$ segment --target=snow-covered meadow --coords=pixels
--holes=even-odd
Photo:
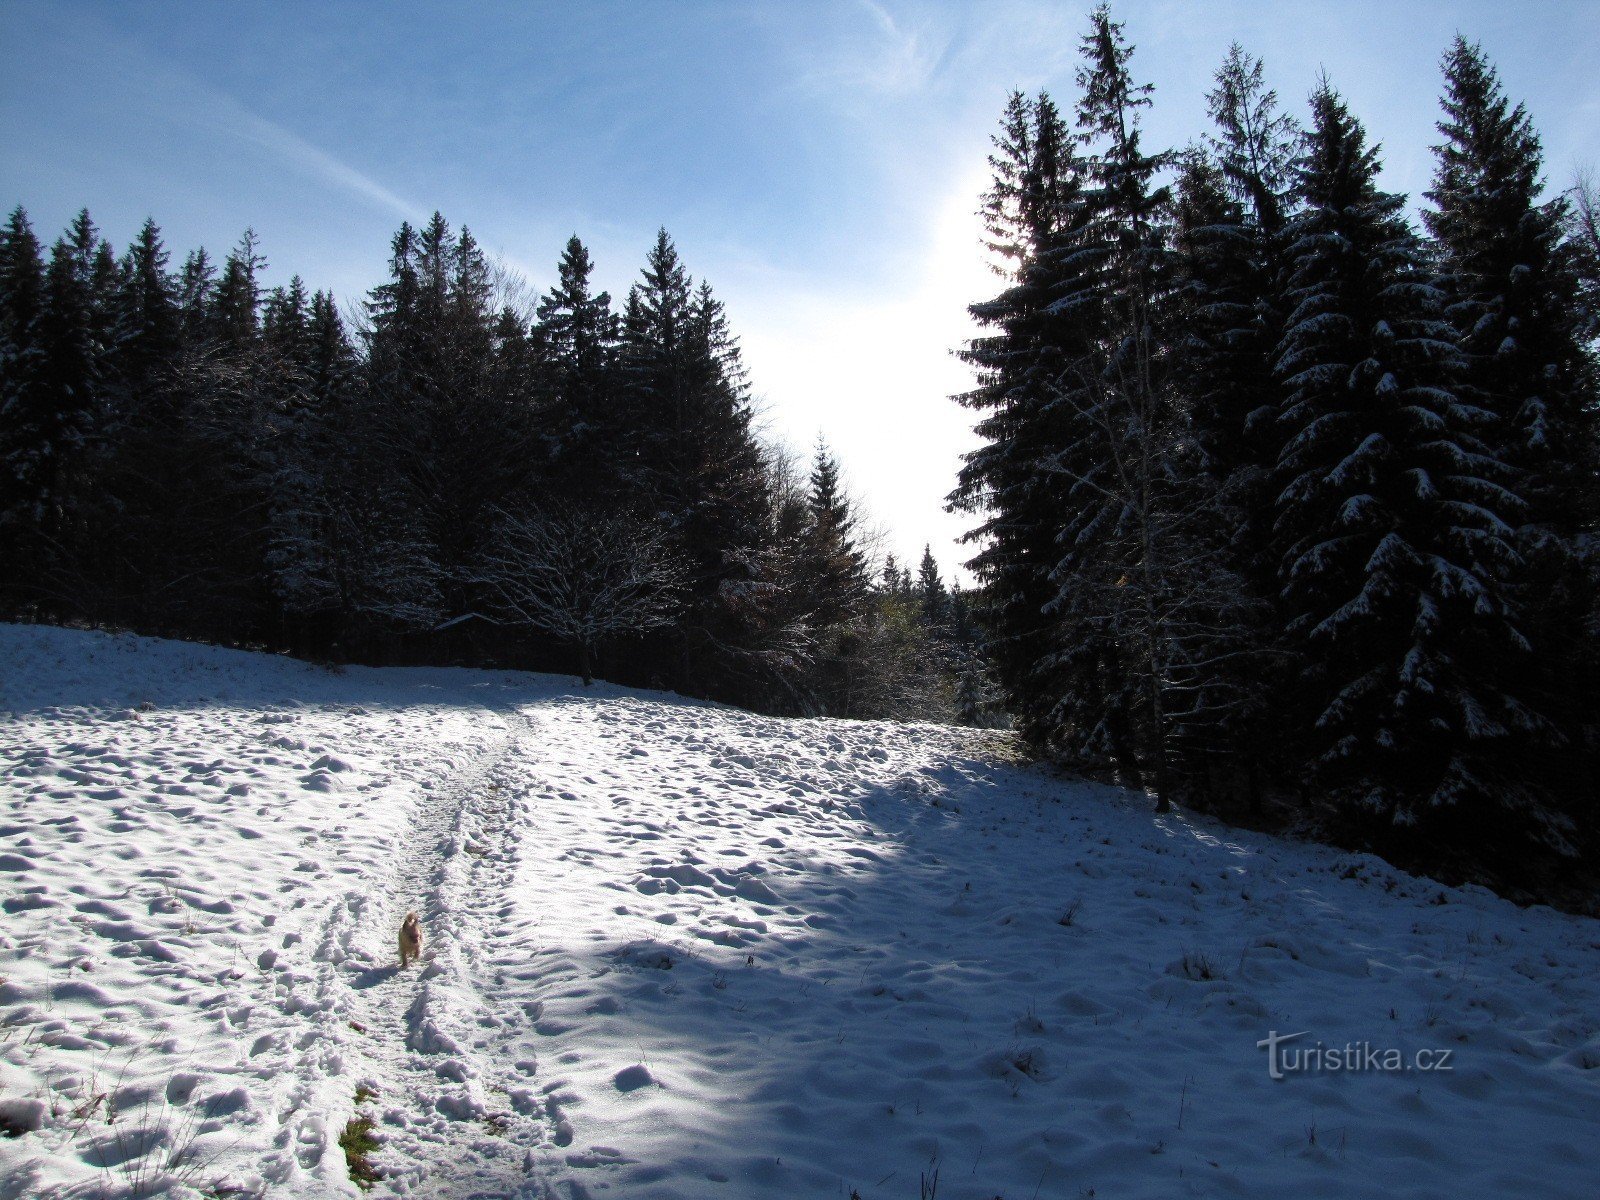
[[[358,1114],[375,1121],[377,1195],[988,1200],[1095,1196],[1592,1197],[1600,1193],[1600,923],[1408,877],[1375,860],[1237,831],[1015,762],[998,736],[939,727],[765,718],[660,694],[501,671],[324,668],[209,647],[35,627],[0,626],[0,1160],[0,1197],[128,1195],[141,1185],[179,1195],[353,1196],[339,1133]],[[1274,1081],[1260,1039],[1306,1032],[1290,1044],[1452,1052],[1446,1071],[1293,1071]],[[423,969],[396,970],[395,931],[406,908],[421,912],[428,939]]]

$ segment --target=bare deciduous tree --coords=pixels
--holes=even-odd
[[[1577,172],[1566,195],[1569,200],[1567,216],[1567,246],[1569,261],[1577,278],[1583,311],[1583,331],[1591,341],[1600,340],[1600,183],[1591,167]]]
[[[1255,702],[1247,682],[1272,649],[1258,644],[1260,614],[1243,583],[1226,563],[1218,533],[1232,521],[1217,491],[1198,471],[1199,451],[1175,411],[1176,399],[1151,364],[1146,339],[1132,339],[1133,351],[1119,360],[1087,359],[1076,369],[1077,388],[1060,389],[1058,403],[1070,407],[1095,444],[1089,474],[1062,458],[1048,468],[1067,477],[1084,511],[1076,550],[1053,575],[1059,590],[1051,610],[1063,626],[1068,653],[1085,634],[1114,646],[1131,719],[1144,725],[1159,812],[1170,810],[1172,764],[1182,746],[1218,740],[1215,729],[1232,711]]]
[[[569,643],[577,652],[584,684],[591,683],[595,651],[617,636],[670,625],[680,608],[685,572],[663,531],[628,513],[557,509],[545,509],[521,513],[500,512],[498,533],[475,581],[490,588],[506,621],[536,629]]]

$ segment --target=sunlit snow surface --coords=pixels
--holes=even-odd
[[[357,1112],[376,1121],[378,1196],[914,1198],[936,1178],[938,1200],[1210,1196],[1443,1197],[1600,1195],[1600,924],[1412,878],[1369,859],[1152,813],[1146,799],[1013,764],[996,735],[916,725],[784,720],[553,676],[458,670],[328,670],[276,657],[50,628],[0,626],[0,1125],[0,1197],[127,1195],[141,1181],[176,1194],[354,1195],[337,1135]],[[1274,1030],[1327,1046],[1454,1050],[1451,1072],[1298,1073],[1274,1082],[1258,1042]],[[428,941],[422,967],[398,972],[394,934],[406,908],[421,912]]]

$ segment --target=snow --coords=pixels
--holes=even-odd
[[[1014,761],[1001,735],[929,726],[771,719],[670,696],[506,671],[326,669],[281,658],[107,634],[0,625],[0,1121],[0,1197],[126,1196],[140,1173],[177,1196],[214,1184],[250,1196],[354,1196],[337,1135],[358,1111],[375,1120],[379,1196],[908,1197],[934,1178],[945,1200],[1029,1197],[1596,1195],[1600,1181],[1591,1151],[1600,1113],[1600,923],[1407,876],[1374,859],[1234,830]],[[1274,1031],[1314,1043],[1454,1051],[1450,1072],[1294,1071],[1274,1081],[1259,1042]],[[398,971],[394,934],[411,907],[424,919],[423,965]]]

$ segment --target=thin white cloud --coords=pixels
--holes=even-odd
[[[262,147],[301,172],[330,186],[343,190],[415,223],[425,216],[421,207],[405,200],[372,178],[281,126],[250,111],[232,97],[192,81],[190,86],[208,93],[206,107],[214,126],[224,132]]]
[[[92,11],[79,11],[60,28],[63,34],[116,45],[116,53],[107,56],[107,62],[118,64],[122,95],[132,104],[150,103],[153,117],[189,123],[259,147],[303,175],[414,222],[426,215],[422,207],[406,200],[361,171],[278,124],[253,112],[235,97],[187,73],[173,63],[99,19]]]
[[[886,34],[892,38],[900,38],[901,34],[897,23],[885,7],[874,0],[859,0],[860,4],[873,16]]]
[[[948,29],[941,28],[929,15],[913,25],[903,25],[887,8],[873,0],[859,0],[859,6],[870,16],[878,36],[840,38],[805,74],[802,81],[817,90],[836,95],[844,103],[857,98],[871,104],[871,97],[909,97],[923,92],[933,83],[946,62],[953,41]],[[852,96],[859,90],[865,97]]]

